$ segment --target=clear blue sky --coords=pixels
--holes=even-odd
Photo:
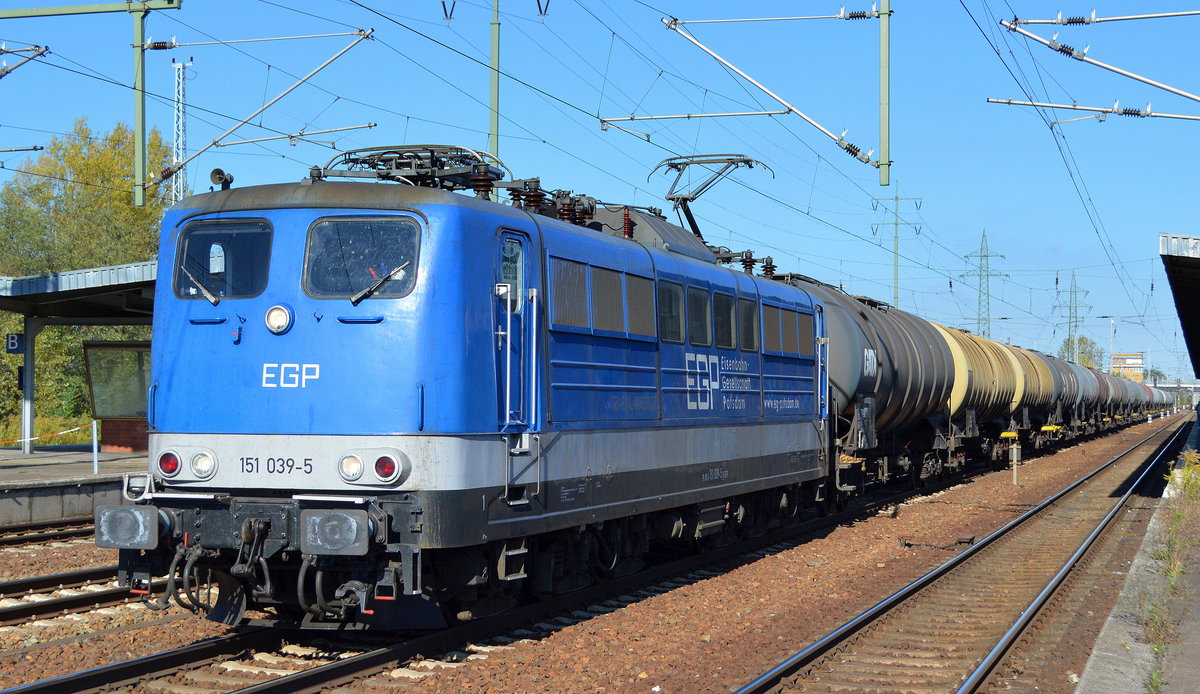
[[[887,301],[892,299],[891,204],[871,200],[898,195],[923,199],[899,204],[901,239],[900,307],[947,325],[975,330],[978,298],[973,253],[986,229],[996,277],[991,279],[991,337],[1054,353],[1066,335],[1071,274],[1078,281],[1082,331],[1108,352],[1114,318],[1114,352],[1146,352],[1150,364],[1173,376],[1192,376],[1156,245],[1161,232],[1194,233],[1198,122],[1109,116],[1048,127],[1048,122],[1087,114],[988,104],[988,96],[1110,107],[1113,103],[1171,113],[1200,113],[1200,104],[1052,52],[997,25],[1001,18],[1131,14],[1187,9],[1162,2],[1102,2],[1056,5],[1028,0],[892,1],[892,187],[880,188],[876,170],[857,162],[796,115],[632,123],[650,139],[599,127],[598,117],[777,109],[776,103],[661,24],[660,20],[836,14],[839,2],[726,2],[666,0],[541,0],[502,0],[501,157],[517,177],[541,176],[544,187],[572,189],[608,201],[660,206],[671,179],[651,170],[662,159],[682,153],[743,153],[771,166],[739,171],[694,204],[709,242],[774,256],[777,266]],[[183,0],[183,9],[151,13],[149,38],[190,43],[375,29],[375,39],[361,44],[228,140],[373,123],[379,127],[331,135],[339,149],[385,144],[445,143],[486,149],[490,2]],[[0,20],[0,38],[10,47],[48,45],[51,54],[0,79],[0,149],[44,144],[82,116],[100,131],[132,119],[132,20],[126,13],[47,19]],[[695,37],[829,129],[865,149],[878,149],[878,22],[814,20],[790,22],[688,25]],[[173,58],[194,62],[188,73],[189,152],[201,147],[352,41],[345,37],[197,46],[147,53],[148,119],[170,138]],[[1088,56],[1196,94],[1195,52],[1200,16],[1064,27],[1031,26],[1030,31],[1089,51]],[[237,185],[297,180],[335,154],[328,146],[283,141],[210,149],[187,169],[192,188],[207,191],[207,172],[218,166],[235,173]],[[27,155],[1,154],[0,183],[9,179]],[[0,10],[38,5],[4,0]]]

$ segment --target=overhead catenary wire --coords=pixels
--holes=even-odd
[[[456,48],[447,45],[441,41],[409,26],[356,0],[347,0],[350,2],[406,29],[471,61],[482,65],[482,61]],[[502,75],[563,106],[577,113],[592,116],[587,110],[510,74],[501,69]],[[739,184],[751,191],[783,205],[794,211],[805,215],[804,211],[764,192],[745,185],[739,181]],[[808,216],[821,223],[844,232],[860,240],[870,241],[860,235],[826,220],[809,214]],[[903,254],[902,259],[915,265],[925,267],[921,261]],[[932,268],[928,268],[947,277],[951,276],[949,271]],[[674,155],[679,154],[663,146],[650,144]],[[399,50],[380,39],[379,43],[392,49],[403,55]],[[1022,307],[1006,302],[1015,309],[1025,311]],[[591,162],[587,162],[590,167],[597,168]],[[550,146],[557,148],[552,143],[546,142]],[[612,175],[610,171],[603,171],[607,174]],[[578,157],[568,152],[569,156]]]
[[[453,52],[475,62],[482,62],[476,59],[456,48],[447,46],[445,43],[425,34],[406,25],[393,18],[386,16],[386,14],[375,11],[371,8],[366,6],[357,0],[348,0],[355,5],[366,8],[379,16],[389,20],[397,24],[402,26],[415,34],[426,38],[442,47],[447,48]],[[590,115],[587,110],[567,101],[563,98],[531,85],[523,79],[514,77],[510,73],[502,71],[504,77],[512,79],[517,83],[526,86],[536,92],[547,97],[552,101],[561,104],[577,113]],[[782,201],[778,198],[771,196],[766,193],[757,190],[738,181],[738,184],[743,186],[747,189],[760,195],[768,198],[777,203],[783,204],[790,209],[804,215],[804,211]],[[851,235],[851,237],[870,242],[870,239],[865,239],[862,235],[851,232],[850,229],[846,229],[827,221],[813,215],[808,215],[813,219],[828,226]],[[906,261],[924,268],[924,263],[920,262],[919,259],[913,258],[909,256],[901,256]],[[1024,307],[1010,303],[1010,301],[1002,300],[1002,303],[1013,307],[1013,309],[1024,312],[1027,312]],[[933,268],[928,268],[946,277],[950,277],[950,271]],[[654,145],[665,151],[671,151],[670,149],[664,148],[660,145]],[[384,46],[388,46],[387,42],[380,41]],[[1038,317],[1035,313],[1030,313],[1031,316]],[[614,175],[606,170],[606,174]],[[398,51],[395,47],[389,46],[391,48]],[[553,144],[547,142],[546,144],[553,146]],[[589,165],[594,167],[592,163],[588,162]],[[678,152],[672,152],[672,154],[678,154]],[[574,156],[570,152],[568,152],[569,155]],[[649,143],[653,145],[654,143]]]
[[[820,180],[817,180],[816,190],[826,189],[817,195],[817,199],[813,199],[813,205],[809,205],[810,210],[821,216],[828,217],[827,212],[833,212],[844,215],[845,211],[841,210],[837,204],[832,205],[822,204],[826,194],[830,194],[837,199],[845,199],[852,204],[862,208],[863,201],[856,199],[857,195],[845,195],[843,192],[845,187],[841,184],[841,180],[848,181],[853,186],[856,182],[853,178],[846,176],[845,172],[833,165],[827,161],[828,166],[821,164],[816,165],[822,170]],[[921,237],[920,248],[919,252],[914,252],[913,256],[921,259],[921,263],[912,265],[914,268],[922,266],[931,267],[935,265],[949,265],[952,269],[956,268],[956,263],[948,262],[938,256],[942,253],[944,244],[939,245],[934,243],[937,239],[930,237],[934,236],[930,232],[934,227],[926,220],[924,224],[927,230],[925,234]],[[661,84],[659,85],[665,87],[669,79],[672,83],[670,88],[677,89],[681,89],[691,92],[686,80],[675,81],[669,70],[663,75]],[[537,136],[523,137],[524,132],[518,132],[511,136],[532,142],[541,142],[550,145],[556,144],[556,140]],[[582,66],[592,67],[585,62],[581,62],[575,59],[570,52],[562,51],[554,51],[570,61],[572,63],[577,63]],[[625,29],[618,29],[618,31],[624,32],[624,37],[617,33],[616,40],[618,46],[624,45],[621,43],[628,38],[636,41],[637,37],[630,36]],[[799,227],[791,228],[787,230],[793,233],[798,232],[802,234],[807,233],[806,228],[812,228],[802,223]],[[598,55],[594,63],[594,67],[604,70],[601,64],[604,60],[604,55]],[[758,220],[747,218],[747,226],[744,228],[751,228],[759,224]],[[601,2],[593,6],[597,12],[603,12],[607,3]],[[635,190],[639,190],[647,194],[657,196],[651,191],[647,191],[643,188],[636,186],[632,186]],[[605,32],[609,34],[607,38],[606,42],[613,46],[613,32]],[[802,209],[805,207],[804,200],[808,195],[806,191],[799,199]],[[931,260],[925,258],[926,253],[930,248],[935,252]],[[690,135],[688,137],[687,149],[690,149],[695,146]],[[734,213],[746,217],[746,210],[738,208]],[[547,35],[554,34],[552,25],[543,25],[547,27],[546,31]],[[611,94],[619,99],[622,98],[611,91],[615,83],[607,84]],[[803,183],[807,186],[809,191],[814,189],[810,184],[810,180],[806,179]],[[383,103],[378,103],[367,104],[372,107],[385,107]],[[762,134],[764,130],[769,131],[769,128],[758,128],[752,130]],[[903,210],[902,216],[912,219],[908,210]],[[662,131],[666,136],[679,128],[670,129]],[[832,176],[827,176],[826,173],[831,168],[837,172]],[[722,130],[724,126],[720,126],[717,130],[709,131],[709,134],[714,134]],[[612,172],[619,172],[622,167],[609,167]],[[586,109],[594,114],[594,109],[597,102],[592,102],[592,108]],[[406,50],[410,44],[405,43],[401,44],[394,44],[398,47],[403,46]],[[740,229],[744,226],[741,223],[732,225],[736,229]],[[571,154],[580,151],[568,146],[567,150],[571,150]],[[480,132],[470,128],[463,128],[463,130],[473,132]],[[806,155],[805,158],[809,161],[813,161],[814,157]],[[961,253],[963,249],[955,249],[955,255]],[[570,106],[562,106],[564,110],[571,111]],[[805,251],[798,254],[805,257],[809,253]],[[536,34],[535,30],[531,28],[527,30],[532,34]],[[331,100],[336,102],[338,97],[332,95]],[[587,75],[587,70],[581,67],[581,72]],[[568,101],[578,103],[578,99],[568,99]],[[273,5],[278,7],[279,5],[272,3],[266,2],[265,5]],[[321,18],[336,22],[337,19],[325,18]],[[553,48],[553,40],[547,43]],[[808,165],[809,172],[811,172],[812,164]],[[409,114],[403,114],[407,121]],[[788,135],[789,141],[795,135]],[[917,218],[923,218],[925,215],[917,215]],[[770,127],[778,128],[782,126],[774,125]],[[789,196],[784,196],[789,200],[794,199]],[[957,301],[957,296],[949,297]],[[711,86],[705,86],[704,89],[711,89]],[[827,211],[821,208],[834,208]],[[873,243],[871,239],[865,243]],[[620,27],[619,21],[615,26]],[[792,129],[798,127],[793,124]],[[605,100],[609,98],[606,93]],[[639,3],[648,7],[645,3]],[[290,11],[292,8],[284,8]],[[523,23],[522,28],[527,27]],[[669,147],[672,151],[675,147]],[[949,251],[946,257],[950,257]],[[835,267],[838,263],[832,263]],[[1024,296],[1023,295],[1021,303],[1023,303]],[[793,146],[793,149],[800,149]],[[226,117],[223,113],[221,117]],[[789,130],[785,126],[784,130]],[[817,209],[812,210],[813,206]],[[556,147],[560,151],[564,151]],[[617,178],[621,178],[618,174]],[[918,250],[914,247],[914,251]]]
[[[1037,109],[1038,114],[1050,129],[1056,146],[1066,168],[1072,184],[1093,229],[1101,243],[1101,247],[1109,261],[1134,311],[1137,306],[1126,280],[1121,274],[1111,246],[1111,240],[1106,240],[1107,233],[1103,230],[1090,195],[1086,193],[1086,185],[1082,180],[1082,174],[1078,172],[1078,167],[1073,162],[1073,155],[1068,154],[1069,148],[1066,144],[1065,135],[1049,126],[1050,119],[1042,109]],[[958,0],[961,6],[1000,61],[1002,65],[1025,94],[1029,101],[1035,100],[1026,85],[1016,75],[995,44],[963,0]]]

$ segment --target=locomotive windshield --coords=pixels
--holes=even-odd
[[[304,280],[305,291],[311,296],[325,298],[357,298],[367,290],[378,285],[369,295],[380,297],[397,297],[407,295],[415,284],[419,230],[414,222],[407,219],[389,217],[368,219],[326,219],[317,222],[310,230]]]
[[[174,285],[175,295],[184,299],[206,299],[215,304],[220,299],[253,297],[261,293],[266,286],[271,247],[272,229],[264,220],[238,220],[226,222],[202,222],[189,225],[181,235]]]

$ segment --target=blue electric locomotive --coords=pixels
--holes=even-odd
[[[496,158],[459,147],[419,146],[345,152],[298,183],[209,192],[177,203],[164,218],[156,293],[149,402],[150,472],[126,480],[128,504],[97,509],[97,544],[120,549],[121,578],[137,592],[148,593],[152,576],[168,576],[167,591],[147,603],[160,608],[171,600],[233,625],[253,607],[268,621],[311,627],[434,627],[501,611],[525,595],[553,595],[639,568],[653,541],[703,545],[758,531],[901,472],[914,481],[961,467],[968,459],[1001,460],[1014,445],[1034,448],[1127,424],[1170,406],[1166,393],[1057,359],[948,328],[801,276],[733,271],[719,262],[733,257],[647,208],[607,204],[565,191],[546,192],[536,179],[509,181]]]
[[[703,542],[789,517],[825,495],[831,432],[827,426],[824,304],[805,290],[720,266],[705,243],[651,209],[605,205],[585,196],[543,190],[537,180],[505,181],[495,158],[460,148],[424,146],[349,151],[298,183],[227,189],[187,198],[164,218],[158,266],[149,408],[151,470],[126,482],[130,504],[98,510],[97,542],[120,550],[122,579],[146,593],[152,576],[167,574],[175,601],[226,623],[240,622],[247,608],[268,610],[270,620],[307,626],[425,627],[490,614],[529,592],[554,595],[639,566],[651,539]],[[512,204],[491,201],[506,189]],[[198,586],[219,585],[216,598]]]

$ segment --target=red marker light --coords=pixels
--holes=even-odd
[[[381,456],[375,462],[375,474],[382,480],[390,480],[396,475],[397,467],[396,461],[391,456]]]
[[[166,476],[173,476],[178,473],[181,467],[181,463],[179,458],[174,452],[165,452],[159,457],[158,465],[161,473]]]

